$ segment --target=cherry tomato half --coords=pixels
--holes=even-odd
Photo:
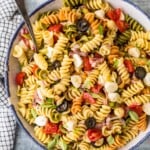
[[[83,57],[83,58],[84,71],[91,71],[92,69],[92,67],[90,63],[89,57]]]
[[[55,44],[58,40],[58,36],[54,35],[53,37],[54,41]]]
[[[87,135],[90,141],[93,142],[94,142],[100,139],[101,137],[102,139],[102,134],[100,130],[98,129],[92,128],[94,129],[90,129],[87,131]]]
[[[83,94],[83,100],[84,100],[89,103],[92,104],[94,104],[96,101],[95,100],[89,93],[85,92]]]
[[[121,12],[122,12],[120,8],[119,8],[112,10],[108,11],[107,16],[112,20],[116,22],[118,20],[120,20]]]
[[[55,24],[57,25],[53,25],[48,28],[49,31],[53,31],[58,33],[62,31],[63,27],[63,25],[61,24]]]
[[[95,86],[91,88],[91,91],[94,93],[99,93],[103,86],[99,84],[95,84],[97,85],[93,85]]]
[[[131,110],[135,112],[140,116],[143,114],[143,110],[141,105],[134,104],[129,106],[129,110]]]
[[[44,128],[44,133],[49,134],[57,134],[59,131],[59,124],[55,124],[55,123],[48,122]]]
[[[25,79],[26,73],[24,72],[21,72],[17,73],[17,74],[15,78],[16,84],[22,86],[22,85],[24,81],[24,77]]]
[[[128,25],[125,21],[119,20],[118,20],[115,22],[120,32],[124,32],[129,26]]]
[[[134,68],[132,62],[129,60],[124,60],[124,63],[129,73],[133,73],[134,72]]]

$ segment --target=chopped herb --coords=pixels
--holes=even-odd
[[[37,117],[37,113],[36,113],[35,109],[31,109],[31,114],[33,118],[36,118]]]
[[[60,135],[56,135],[53,140],[49,142],[47,147],[48,149],[49,150],[53,150],[56,145],[57,145],[59,136]]]
[[[46,100],[42,105],[42,107],[47,108],[56,108],[56,106],[54,102],[54,99],[48,98]]]
[[[99,25],[98,30],[99,28],[99,32],[102,36],[104,33],[104,29],[102,25]]]
[[[138,122],[139,121],[139,117],[137,113],[133,111],[129,111],[129,115],[130,117],[133,121]]]
[[[114,68],[117,68],[119,63],[118,59],[115,59],[113,65]]]
[[[62,150],[67,150],[68,148],[67,144],[65,142],[61,137],[59,140],[59,143],[58,143]]]
[[[109,145],[112,145],[114,142],[114,137],[111,135],[107,137],[107,141]]]
[[[113,102],[109,102],[109,106],[112,108],[116,107],[115,106],[115,103]]]
[[[147,65],[150,66],[150,59],[148,62],[147,60]]]

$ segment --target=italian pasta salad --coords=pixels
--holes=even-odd
[[[150,32],[144,30],[143,26],[125,12],[120,8],[113,8],[108,2],[100,0],[63,0],[64,6],[58,10],[54,10],[42,13],[33,24],[33,28],[39,52],[35,52],[35,48],[27,28],[22,28],[19,35],[19,42],[14,46],[12,54],[18,61],[20,65],[20,71],[16,75],[15,81],[17,85],[18,106],[18,110],[28,123],[34,127],[35,136],[50,150],[58,149],[67,150],[116,150],[125,145],[138,135],[141,132],[145,131],[147,127],[147,116],[150,115],[150,48]]]

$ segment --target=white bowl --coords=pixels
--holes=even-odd
[[[18,99],[15,93],[17,88],[15,82],[15,77],[17,72],[19,72],[19,65],[15,58],[13,57],[12,56],[12,50],[15,44],[17,43],[18,39],[18,34],[20,30],[24,25],[24,23],[21,23],[21,24],[16,31],[11,40],[7,56],[6,62],[7,70],[5,78],[6,87],[8,96],[10,100],[11,106],[11,108],[19,124],[27,133],[40,147],[44,149],[45,148],[43,144],[36,138],[33,131],[33,127],[30,126],[20,114],[17,109],[17,103]],[[146,30],[150,30],[150,20],[147,15],[143,12],[136,6],[133,3],[121,0],[111,0],[105,0],[108,1],[113,7],[117,8],[119,7],[120,8],[125,12],[142,24]],[[38,14],[49,10],[52,9],[52,10],[55,9],[60,8],[62,5],[62,1],[60,0],[54,0],[56,1],[49,0],[41,5],[35,10],[31,13],[31,20],[32,22],[37,18]],[[150,134],[150,120],[147,128],[145,132],[141,132],[138,136],[125,146],[122,148],[120,149],[123,150],[128,150],[132,149],[132,150],[140,145]]]

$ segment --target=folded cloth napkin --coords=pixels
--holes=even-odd
[[[18,25],[22,19],[17,10],[14,0],[0,0],[0,80],[1,78],[0,85],[0,150],[9,150],[13,149],[13,146],[15,135],[16,122],[9,108],[9,103],[6,95],[2,78],[4,77],[4,73],[6,70],[5,64],[5,60],[7,53],[10,40]]]

